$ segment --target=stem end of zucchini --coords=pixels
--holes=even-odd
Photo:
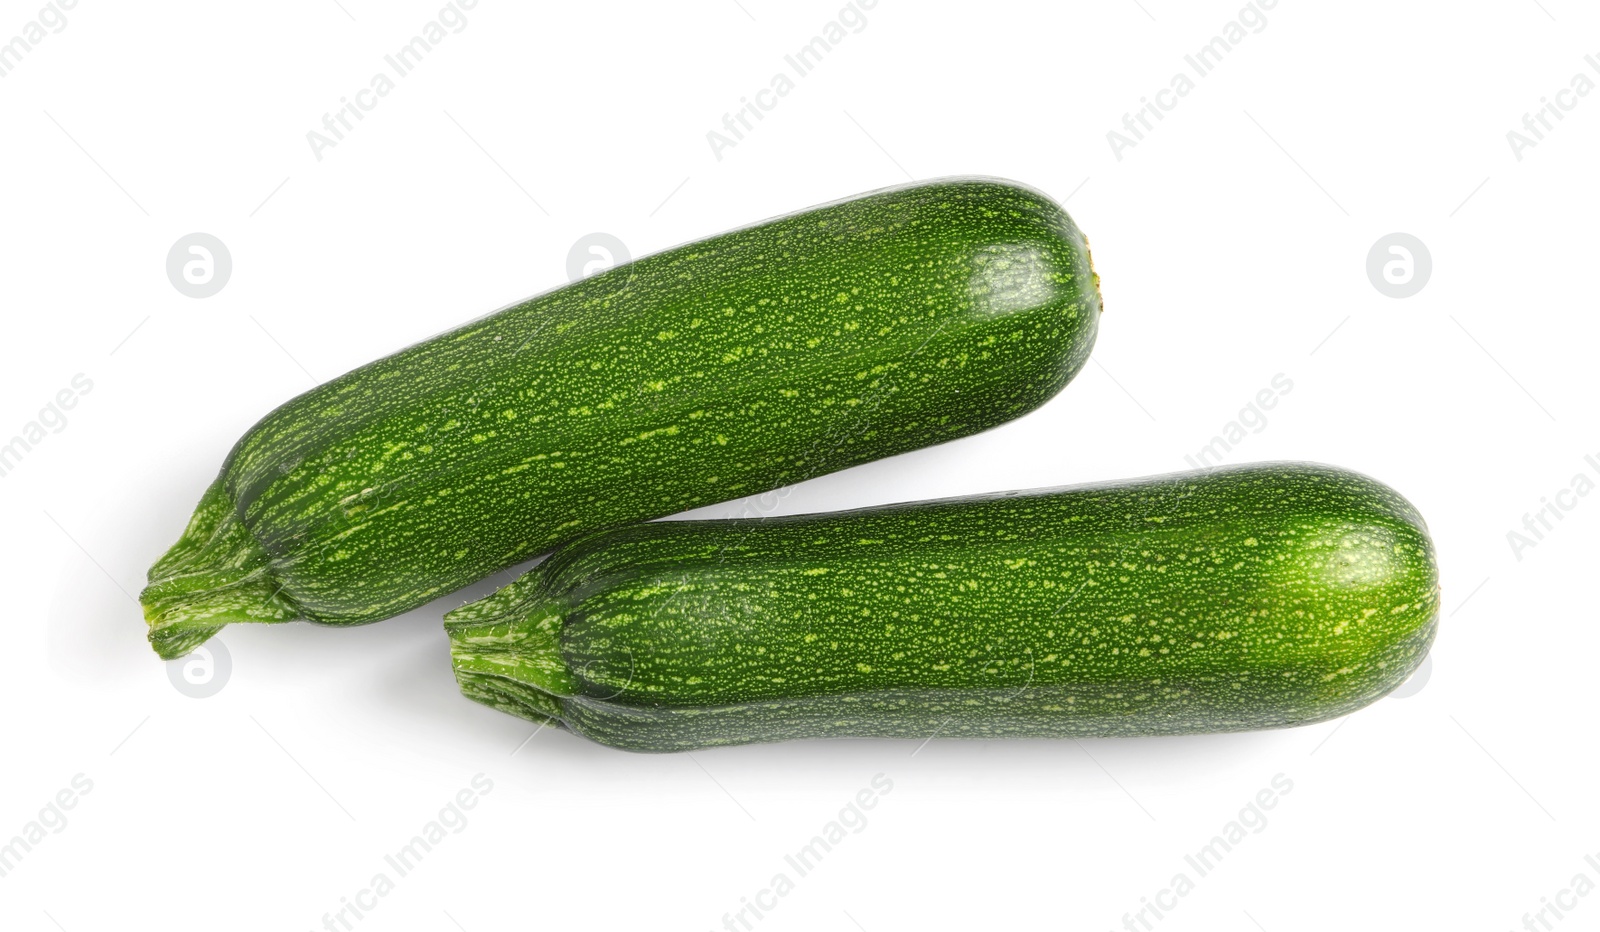
[[[194,650],[223,629],[224,625],[170,625],[159,629],[153,624],[147,636],[152,647],[163,661],[181,658]]]
[[[572,695],[575,683],[560,651],[560,629],[566,610],[565,603],[544,593],[543,575],[537,568],[498,592],[445,614],[445,628],[450,640],[452,664],[460,689],[467,697],[496,709],[537,722],[560,725],[561,697]]]
[[[268,555],[238,519],[219,479],[205,494],[181,537],[150,570],[148,586],[139,594],[151,646],[163,660],[183,657],[231,622],[281,622],[300,617],[299,609],[286,597],[270,572]]]
[[[1104,301],[1101,289],[1101,278],[1095,269],[1090,244],[1087,236],[1082,236],[1085,261],[1088,267],[1091,282],[1095,298],[1096,306],[1099,313],[1104,313]]]

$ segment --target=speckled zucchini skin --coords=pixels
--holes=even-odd
[[[1084,364],[1095,337],[1101,304],[1085,241],[1067,214],[1044,194],[1003,180],[955,179],[892,189],[813,209],[648,257],[527,301],[362,367],[294,399],[268,415],[239,440],[178,543],[153,566],[142,598],[153,645],[164,658],[184,654],[228,622],[304,620],[355,625],[394,615],[542,552],[578,534],[756,493],[849,466],[982,431],[1023,414],[1055,395]]]
[[[1437,628],[1438,588],[1434,551],[1422,518],[1398,493],[1362,475],[1322,465],[1269,463],[1076,488],[1014,493],[783,518],[651,523],[592,535],[571,543],[507,588],[446,615],[458,680],[467,696],[510,713],[557,724],[619,749],[661,751],[806,737],[1056,737],[1177,734],[1279,727],[1326,720],[1362,707],[1401,684],[1425,656]]]

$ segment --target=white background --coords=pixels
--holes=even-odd
[[[352,926],[357,929],[718,928],[875,776],[894,781],[868,819],[754,926],[759,929],[1117,928],[1172,879],[1278,773],[1293,783],[1266,820],[1152,927],[1167,930],[1515,929],[1548,898],[1577,906],[1549,928],[1596,928],[1600,896],[1560,893],[1600,879],[1593,759],[1594,589],[1600,494],[1582,498],[1536,546],[1515,553],[1506,536],[1600,458],[1594,391],[1597,92],[1518,159],[1505,135],[1600,56],[1600,15],[1573,0],[1464,5],[1282,2],[1137,145],[1114,155],[1106,136],[1240,12],[1238,2],[938,3],[884,0],[740,142],[715,156],[706,136],[840,13],[838,0],[536,5],[486,0],[337,145],[315,156],[306,136],[439,12],[438,2],[322,0],[251,6],[83,2],[0,81],[4,362],[0,366],[0,442],[23,429],[80,372],[94,387],[0,482],[5,593],[0,841],[21,830],[80,772],[93,788],[0,882],[0,924],[7,929],[316,929],[479,772],[494,782],[466,823]],[[1061,198],[1091,238],[1107,304],[1093,361],[1062,395],[1031,416],[980,436],[811,481],[782,502],[792,512],[1178,470],[1280,372],[1294,387],[1226,460],[1329,461],[1383,478],[1419,505],[1439,545],[1445,608],[1427,682],[1336,723],[1270,733],[1143,740],[958,742],[827,741],[643,757],[612,751],[469,703],[453,685],[439,614],[507,576],[381,624],[340,631],[293,625],[227,628],[231,674],[209,699],[184,695],[148,648],[135,595],[238,435],[268,410],[323,379],[565,279],[568,252],[585,233],[611,232],[636,256],[858,191],[955,173],[1015,177]],[[169,247],[196,230],[219,236],[234,258],[227,287],[206,300],[180,295],[164,271]],[[1432,278],[1413,298],[1383,297],[1365,272],[1369,248],[1396,230],[1419,236],[1432,254]],[[4,0],[0,42],[22,33],[39,0]]]

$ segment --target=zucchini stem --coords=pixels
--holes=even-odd
[[[151,645],[163,659],[175,659],[190,652],[231,622],[282,622],[301,616],[300,610],[284,594],[270,571],[269,556],[238,518],[220,478],[206,492],[179,541],[150,569],[148,584],[140,596]]]
[[[461,607],[445,615],[445,628],[450,641],[452,665],[461,690],[470,698],[510,714],[546,724],[560,724],[562,698],[573,694],[576,684],[560,650],[560,629],[567,607],[564,601],[545,592],[543,573],[533,571],[488,598]]]
[[[1104,301],[1101,289],[1101,279],[1094,267],[1092,252],[1087,236],[1082,236],[1085,259],[1089,269],[1092,284],[1099,312],[1104,313]]]

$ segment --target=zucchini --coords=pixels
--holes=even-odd
[[[446,615],[457,680],[467,697],[529,720],[559,725],[606,745],[640,752],[807,737],[1061,737],[1182,734],[1290,726],[1335,718],[1372,702],[1401,684],[1425,656],[1435,634],[1439,600],[1434,550],[1421,516],[1397,492],[1362,475],[1323,465],[1268,463],[1123,482],[777,518],[657,522],[593,534],[572,542],[510,586]]]
[[[176,544],[154,565],[141,597],[153,647],[166,659],[184,654],[230,622],[277,622],[299,618],[330,625],[361,624],[397,614],[538,554],[573,536],[764,491],[842,468],[982,431],[1019,416],[1051,398],[1083,366],[1094,340],[1100,304],[1086,243],[1066,212],[1040,192],[999,180],[954,179],[885,190],[791,215],[647,257],[507,308],[350,372],[287,402],[239,439]]]

